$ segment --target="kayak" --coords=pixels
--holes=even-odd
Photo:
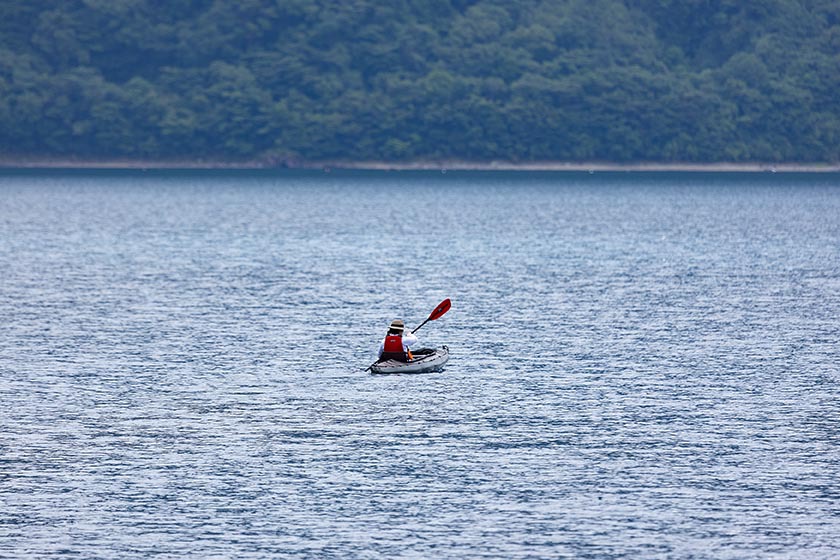
[[[406,362],[395,360],[387,360],[378,362],[371,366],[371,372],[377,374],[418,373],[424,373],[442,370],[443,365],[449,360],[449,348],[445,345],[438,349],[424,348],[416,350],[412,350],[413,359]]]
[[[438,349],[424,348],[416,350],[412,350],[413,359],[407,362],[403,362],[396,360],[389,360],[378,362],[371,366],[372,373],[379,374],[412,373],[424,373],[436,371],[440,371],[449,358],[449,348],[445,345]]]

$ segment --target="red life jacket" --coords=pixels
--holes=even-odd
[[[402,337],[399,335],[387,335],[385,338],[383,352],[389,354],[404,354],[404,351],[402,341]]]

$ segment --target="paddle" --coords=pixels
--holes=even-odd
[[[412,334],[416,332],[424,325],[431,320],[437,320],[447,312],[451,307],[451,302],[449,298],[447,298],[438,305],[432,312],[427,319],[412,331],[411,330]],[[366,372],[372,368],[372,366],[377,364],[380,360],[379,359],[364,370]]]
[[[416,332],[424,325],[431,320],[436,320],[446,313],[451,307],[451,302],[449,298],[443,300],[424,322],[412,331],[412,334]]]

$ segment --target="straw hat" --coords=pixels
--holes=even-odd
[[[398,319],[394,320],[393,320],[390,326],[390,330],[399,331],[403,331],[405,330],[405,326],[403,320]]]

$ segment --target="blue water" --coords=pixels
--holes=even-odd
[[[0,178],[0,558],[839,558],[840,540],[840,178],[836,175],[647,175],[641,174],[5,172]],[[373,376],[363,372],[392,318],[417,326],[447,296],[452,310],[417,333],[424,346],[449,345],[453,355],[444,372],[423,375]]]

